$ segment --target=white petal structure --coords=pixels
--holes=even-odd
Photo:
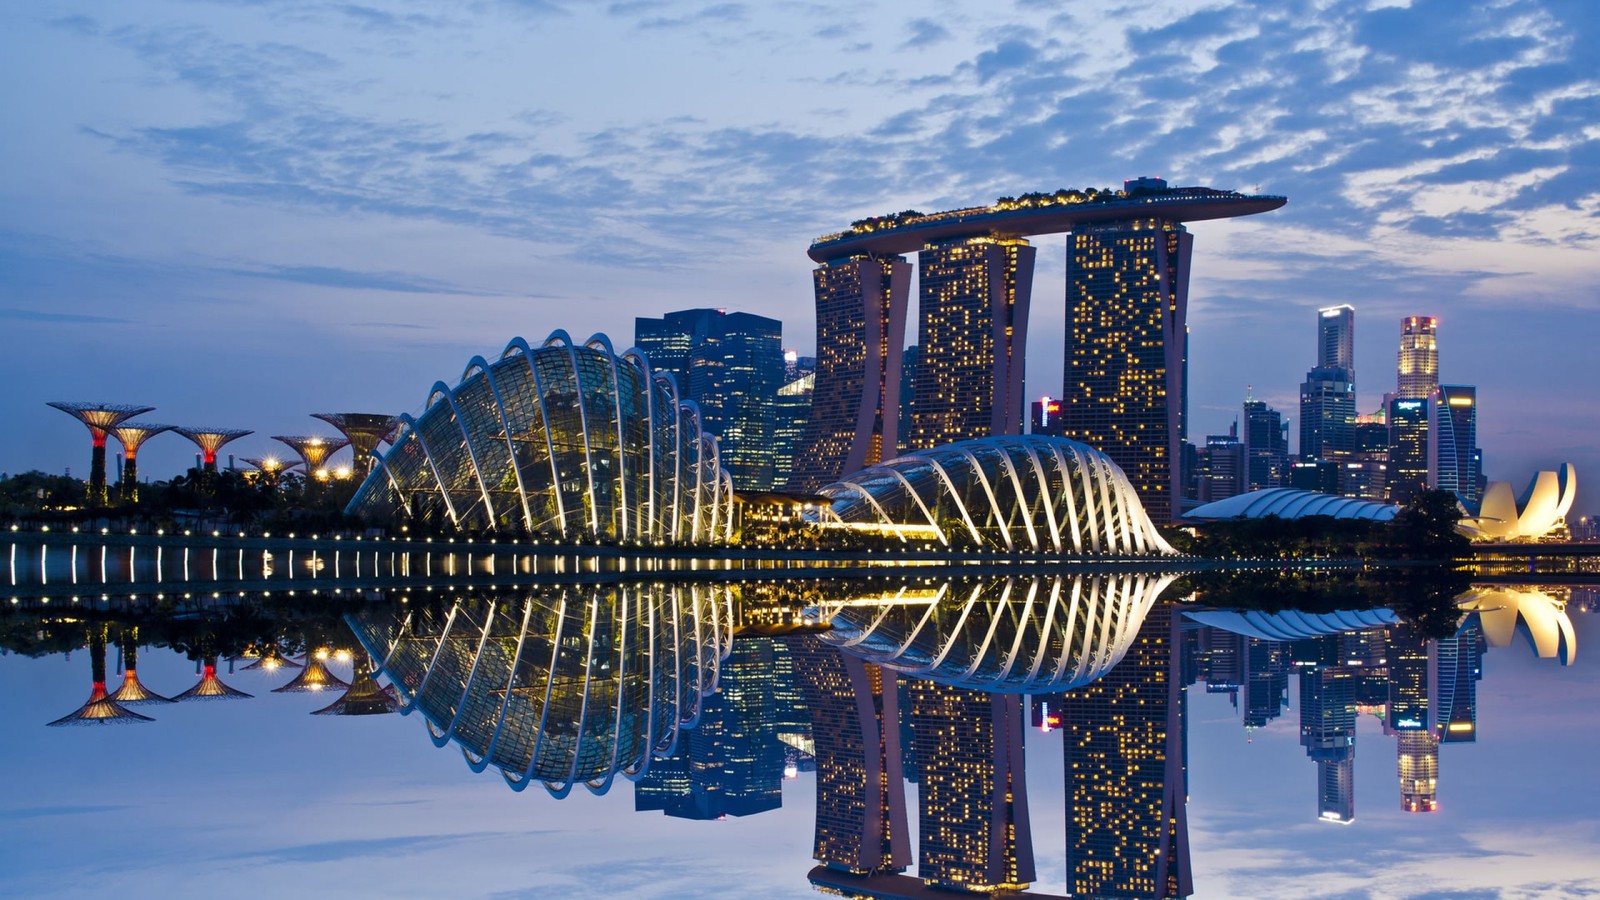
[[[401,430],[354,497],[347,511],[375,521],[387,521],[402,511],[418,519],[473,529],[691,543],[727,541],[732,531],[733,492],[730,475],[720,467],[716,440],[703,432],[697,406],[680,400],[671,376],[652,373],[645,357],[635,349],[616,356],[607,338],[598,334],[579,347],[559,330],[536,349],[517,337],[493,363],[480,357],[471,360],[457,386],[435,383],[421,417],[400,416]]]
[[[1457,598],[1457,605],[1465,614],[1478,616],[1488,645],[1494,648],[1510,647],[1519,634],[1541,659],[1558,659],[1563,666],[1575,663],[1577,641],[1575,627],[1566,610],[1565,601],[1538,590],[1511,588],[1477,588]]]
[[[436,746],[455,741],[474,772],[494,765],[516,791],[536,782],[557,797],[581,783],[594,793],[605,793],[618,773],[633,779],[645,774],[652,757],[673,752],[680,729],[692,727],[699,718],[702,698],[715,690],[721,661],[732,648],[733,607],[727,586],[604,585],[553,589],[508,602],[466,599],[449,606],[419,607],[402,619],[391,613],[365,613],[349,618],[357,637],[395,687],[403,714],[420,713]]]
[[[848,653],[900,673],[945,684],[997,693],[1029,693],[1065,690],[1097,679],[1123,658],[1150,608],[1177,576],[1152,573],[1105,573],[1088,575],[955,581],[924,589],[908,588],[807,608],[805,618],[832,623],[822,639]]]
[[[1079,442],[1047,436],[997,436],[959,442],[902,456],[871,467],[821,489],[834,502],[820,512],[822,524],[887,533],[904,541],[932,539],[945,546],[977,547],[1004,551],[1084,555],[1158,555],[1175,553],[1152,524],[1126,475],[1107,456]]]
[[[1558,471],[1539,471],[1520,497],[1515,497],[1508,482],[1489,482],[1476,514],[1463,518],[1461,529],[1474,539],[1500,541],[1534,540],[1563,527],[1576,495],[1577,481],[1574,466],[1564,463]]]

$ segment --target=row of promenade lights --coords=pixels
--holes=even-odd
[[[61,402],[47,404],[76,418],[89,429],[93,443],[87,503],[92,507],[106,506],[108,499],[106,472],[106,444],[108,436],[115,437],[124,449],[124,463],[120,485],[121,499],[132,502],[138,500],[137,452],[150,437],[169,431],[185,436],[201,449],[201,485],[209,485],[217,473],[217,454],[224,445],[255,432],[243,429],[195,428],[131,421],[136,417],[152,411],[153,407],[131,405]],[[356,467],[364,472],[370,465],[371,456],[381,442],[394,442],[399,426],[397,417],[370,413],[316,413],[311,415],[328,423],[343,433],[342,440],[315,436],[273,436],[297,452],[301,460],[287,463],[275,457],[248,458],[244,461],[255,467],[267,484],[275,486],[282,473],[303,464],[308,475],[322,481],[352,474],[348,467],[332,472],[325,466],[330,456],[346,446],[352,447]]]

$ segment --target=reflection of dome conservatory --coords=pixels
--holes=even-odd
[[[1576,633],[1574,625],[1566,610],[1566,602],[1539,590],[1511,588],[1486,588],[1475,588],[1457,598],[1457,606],[1465,613],[1478,618],[1488,645],[1493,648],[1509,647],[1517,635],[1521,635],[1540,659],[1555,658],[1563,665],[1573,665],[1576,653]]]
[[[887,460],[821,490],[834,502],[822,511],[822,523],[898,536],[901,540],[931,538],[946,546],[963,544],[1008,551],[1109,554],[1169,554],[1174,552],[1152,525],[1125,474],[1105,455],[1081,443],[1062,438],[1030,435],[990,437],[951,444]]]
[[[1185,611],[1185,617],[1202,624],[1236,634],[1266,640],[1283,642],[1349,632],[1356,632],[1398,625],[1400,620],[1392,610],[1384,608],[1316,613],[1293,610],[1285,610],[1273,613],[1257,610],[1207,610]]]
[[[580,781],[597,794],[606,791],[618,771],[633,779],[645,774],[653,755],[671,753],[681,729],[697,722],[703,697],[715,688],[720,661],[731,649],[734,616],[728,587],[667,585],[561,587],[514,602],[466,600],[449,607],[423,607],[398,620],[391,614],[365,613],[350,618],[355,634],[395,687],[403,713],[420,712],[437,747],[454,740],[475,772],[494,765],[517,791],[537,779],[552,795],[565,796]]]
[[[700,543],[725,539],[731,533],[733,500],[730,476],[719,467],[717,441],[703,432],[697,406],[680,400],[671,377],[652,373],[644,356],[634,349],[617,357],[605,336],[597,335],[579,347],[559,330],[537,348],[515,338],[494,363],[475,356],[455,388],[436,382],[421,417],[400,416],[404,427],[351,502],[348,511],[381,521],[400,513],[464,528]]]
[[[1058,692],[1087,683],[1106,673],[1126,653],[1149,609],[1176,576],[1138,573],[1108,573],[1083,576],[946,582],[935,589],[870,596],[808,609],[807,617],[831,621],[832,628],[821,639],[848,653],[906,675],[955,686],[999,693]]]

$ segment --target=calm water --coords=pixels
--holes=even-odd
[[[1,617],[0,714],[11,734],[0,754],[0,892],[17,896],[178,896],[270,890],[406,896],[810,896],[815,853],[859,860],[899,846],[910,876],[968,880],[1027,878],[1035,895],[1152,896],[1160,873],[1196,897],[1568,896],[1600,890],[1597,744],[1600,671],[1579,649],[1596,638],[1591,594],[1561,589],[1475,587],[1455,636],[1428,641],[1356,599],[1336,616],[1206,612],[1202,602],[1173,603],[1171,578],[1126,576],[745,585],[671,584],[426,593],[226,598],[159,610],[121,603],[17,603]],[[212,653],[220,680],[252,698],[128,706],[154,721],[116,726],[44,727],[82,706],[92,693],[96,635],[104,636],[109,689],[122,682],[119,654],[135,643],[141,682],[168,697],[193,688]],[[371,652],[413,713],[312,717],[344,689],[275,694],[305,669],[247,667],[276,642],[286,658],[323,648],[330,672],[348,682]],[[883,897],[921,890],[915,877],[873,883]]]

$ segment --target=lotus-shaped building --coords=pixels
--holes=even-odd
[[[888,460],[821,489],[834,502],[820,512],[822,524],[894,535],[904,541],[930,539],[947,546],[1017,552],[1111,555],[1151,555],[1175,553],[1157,532],[1124,472],[1104,454],[1073,440],[1037,435],[992,437],[953,443]]]
[[[1565,519],[1576,497],[1577,481],[1574,467],[1570,463],[1562,465],[1559,471],[1539,471],[1520,496],[1516,496],[1508,482],[1490,482],[1485,489],[1481,502],[1461,522],[1460,529],[1474,540],[1497,541],[1535,540],[1565,527]]]
[[[538,348],[514,338],[495,362],[473,357],[456,387],[435,383],[420,417],[400,416],[402,429],[360,488],[347,511],[375,521],[388,521],[402,513],[420,521],[466,529],[626,540],[706,543],[724,540],[732,533],[732,480],[719,464],[717,441],[702,431],[700,413],[693,403],[680,400],[671,376],[652,372],[644,355],[635,349],[618,356],[602,334],[576,346],[564,331],[556,331]]]

